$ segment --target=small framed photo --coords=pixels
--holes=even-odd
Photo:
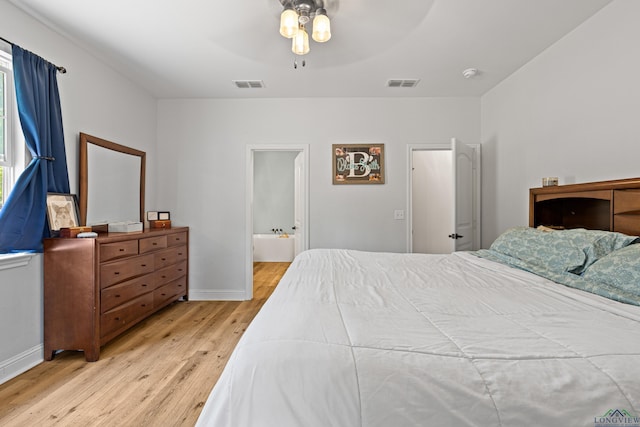
[[[170,212],[168,212],[164,211],[166,212],[158,212],[158,220],[170,220]]]
[[[153,221],[158,220],[158,212],[156,211],[148,211],[147,214],[147,220],[149,221]]]
[[[55,193],[47,193],[46,202],[47,214],[49,229],[52,231],[58,231],[62,228],[75,227],[79,227],[79,220],[77,199],[75,194]]]

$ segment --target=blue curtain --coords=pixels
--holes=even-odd
[[[69,193],[69,183],[60,104],[56,75],[57,67],[40,57],[13,44],[12,48],[15,89],[20,122],[27,146],[32,156],[32,160],[20,176],[0,212],[0,253],[19,251],[42,251],[42,238],[48,236],[49,232],[46,220],[46,192]]]

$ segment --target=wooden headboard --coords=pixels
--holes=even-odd
[[[534,227],[542,225],[558,228],[579,228],[596,229],[621,232],[630,235],[640,235],[640,178],[626,179],[536,188],[530,188],[529,226]]]

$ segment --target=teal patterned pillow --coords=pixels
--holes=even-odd
[[[600,258],[617,249],[627,246],[639,238],[633,236],[629,236],[619,233],[595,230],[575,229],[568,230],[546,231],[525,227],[519,227],[508,230],[495,240],[489,249],[504,255],[512,257],[532,265],[543,267],[552,271],[580,274],[590,265]]]
[[[640,297],[640,244],[634,244],[615,251],[600,259],[594,263],[583,273],[582,277],[590,282],[606,284]]]
[[[585,264],[579,269],[572,272],[579,273],[584,272],[588,267],[599,259],[614,251],[627,246],[640,240],[637,236],[629,236],[621,233],[597,230],[575,229],[556,231],[563,239],[567,239],[573,246],[581,249],[585,255]]]
[[[585,254],[577,248],[572,246],[566,239],[558,239],[556,232],[546,232],[531,228],[518,227],[506,231],[497,238],[491,246],[490,250],[503,254],[534,265],[543,266],[555,271],[572,271],[583,266],[585,262]]]

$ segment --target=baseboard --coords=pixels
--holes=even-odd
[[[5,361],[0,361],[0,385],[16,377],[44,361],[43,356],[43,345],[40,344],[17,355]]]
[[[189,300],[196,301],[240,301],[247,300],[246,296],[244,291],[218,290],[203,290],[189,288]]]

